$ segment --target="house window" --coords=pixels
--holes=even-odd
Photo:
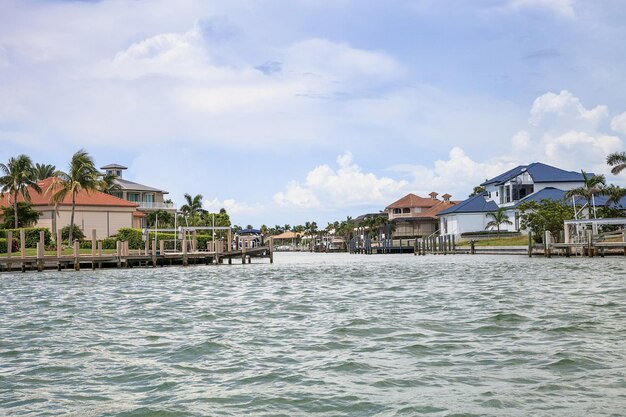
[[[140,202],[140,193],[128,193],[128,198],[127,196],[128,201],[135,202]]]
[[[155,202],[155,198],[154,194],[144,194],[143,199],[143,201],[149,203],[153,203]]]
[[[394,210],[393,208],[393,213],[396,214],[401,214],[401,209],[397,208],[395,208]]]
[[[410,208],[403,208],[402,211],[404,213],[410,213]]]
[[[123,193],[120,191],[113,191],[112,190],[111,195],[118,198],[123,198]]]
[[[422,210],[421,207],[416,207],[415,209],[414,207],[414,212],[417,213],[421,213]]]

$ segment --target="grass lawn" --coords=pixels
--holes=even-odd
[[[522,235],[523,236],[505,237],[488,239],[476,240],[475,246],[528,246],[528,236]],[[469,240],[458,243],[458,246],[470,246]]]
[[[26,256],[36,256],[37,252],[35,248],[26,248]],[[73,255],[73,248],[67,248],[62,251],[62,256],[69,256]],[[91,249],[80,249],[80,253],[86,255],[91,255],[92,252]],[[43,256],[56,256],[56,251],[45,251]],[[112,249],[104,249],[102,254],[111,254],[116,252]],[[20,257],[19,249],[17,252],[12,252],[12,257]],[[6,252],[4,253],[0,253],[0,257],[8,256]]]

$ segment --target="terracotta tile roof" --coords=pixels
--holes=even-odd
[[[440,200],[429,198],[424,198],[416,195],[412,193],[410,193],[393,203],[386,207],[386,209],[403,208],[412,208],[419,207],[426,208],[431,207],[437,204]]]
[[[420,213],[416,213],[416,217],[421,218],[437,218],[436,214],[458,203],[457,201],[449,201],[449,202],[437,200],[437,204],[436,204],[428,209],[423,211]]]
[[[93,206],[138,207],[138,204],[98,191],[87,192],[82,190],[76,194],[76,206]],[[54,184],[56,179],[52,177],[38,182],[38,184],[42,191],[40,194],[29,188],[29,193],[31,198],[31,202],[36,206],[46,206],[51,205],[50,200],[53,193],[56,187]],[[6,193],[0,199],[0,205],[5,207],[10,205],[9,198],[11,197]],[[71,205],[71,196],[69,193],[59,205]],[[23,201],[23,197],[19,194],[18,201]]]
[[[146,213],[138,211],[136,211],[132,213],[133,217],[142,218],[142,217],[146,217],[147,215]]]

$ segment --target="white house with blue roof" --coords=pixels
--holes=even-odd
[[[519,231],[519,214],[517,207],[522,203],[528,201],[540,201],[544,199],[559,200],[563,199],[566,191],[582,186],[585,182],[581,172],[567,171],[538,162],[528,165],[520,165],[480,184],[486,189],[484,193],[472,197],[437,214],[440,220],[440,234],[446,234],[461,235],[462,233],[484,231],[491,219],[487,214],[494,212],[500,207],[504,207],[512,225],[502,225],[500,230]]]

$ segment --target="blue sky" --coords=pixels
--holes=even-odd
[[[63,166],[76,149],[87,148],[98,164],[119,163],[129,167],[126,178],[168,190],[178,204],[184,193],[202,194],[208,209],[227,208],[236,224],[295,224],[313,220],[321,223],[378,210],[407,193],[451,192],[453,199],[464,199],[476,184],[514,165],[539,161],[570,169],[609,173],[603,161],[607,153],[626,149],[626,48],[626,3],[616,0],[581,1],[571,0],[457,0],[369,1],[365,0],[239,1],[1,1],[0,5],[0,161],[24,152],[37,161]],[[624,179],[607,174],[609,181],[624,185]]]

